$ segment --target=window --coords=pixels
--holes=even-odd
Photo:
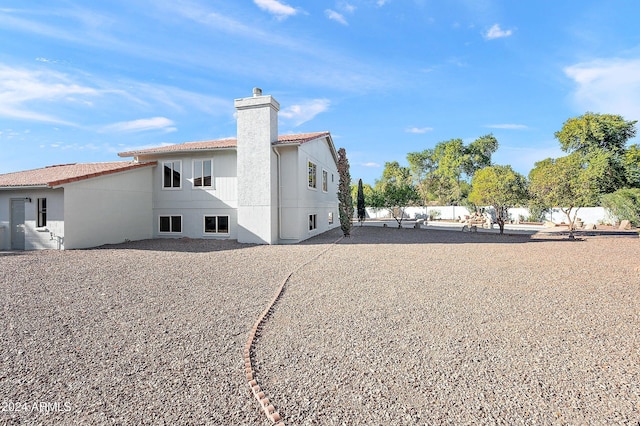
[[[37,220],[37,227],[45,227],[47,223],[47,207],[46,198],[38,198],[37,201],[37,207],[38,211]]]
[[[315,214],[311,214],[313,215],[309,215],[309,231],[315,230],[317,227],[317,215]]]
[[[204,216],[204,234],[229,234],[229,216]]]
[[[333,224],[333,212],[329,212],[328,215],[328,222],[329,224]]]
[[[163,188],[181,188],[181,161],[169,161],[163,163]]]
[[[162,233],[180,233],[182,232],[181,228],[182,216],[159,216],[159,231]]]
[[[322,188],[324,192],[327,192],[328,190],[328,172],[325,170],[323,170],[322,173]]]
[[[310,161],[308,163],[308,187],[313,189],[317,188],[316,174],[316,170],[317,168],[316,164]]]
[[[194,160],[193,181],[194,187],[212,187],[212,160]]]

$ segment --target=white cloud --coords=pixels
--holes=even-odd
[[[325,111],[327,111],[330,105],[330,100],[326,99],[313,99],[302,103],[290,106],[280,111],[280,116],[286,119],[294,121],[296,127],[312,119],[317,115]]]
[[[380,7],[384,6],[389,0],[377,0],[376,3],[377,6]]]
[[[286,4],[280,2],[276,0],[254,0],[254,3],[261,9],[269,13],[275,15],[279,19],[284,19],[290,16],[296,15],[298,12],[296,9]]]
[[[577,108],[583,112],[590,111],[598,113],[622,114],[627,120],[640,120],[640,59],[615,59],[599,59],[589,62],[575,64],[564,69],[565,74],[576,83],[576,88],[572,96]]]
[[[47,103],[64,104],[92,104],[88,99],[98,96],[102,93],[97,89],[79,84],[71,80],[67,75],[47,70],[30,70],[14,68],[0,64],[0,116],[24,120],[73,125],[69,122],[44,111]]]
[[[165,117],[152,117],[154,118],[141,119],[129,121],[115,123],[105,127],[102,130],[106,132],[136,132],[152,130],[161,130],[166,133],[178,130],[173,126],[175,122]]]
[[[486,125],[483,127],[497,129],[518,130],[523,130],[528,129],[528,126],[520,124],[489,124],[491,125]]]
[[[85,144],[75,143],[52,143],[48,145],[49,149],[50,148],[58,149],[64,151],[100,151],[104,147],[96,145],[92,143]],[[40,145],[41,148],[47,148],[46,145]]]
[[[420,134],[428,133],[427,132],[433,131],[433,128],[429,127],[420,127],[422,128],[414,127],[409,127],[405,129],[406,134],[407,133]]]
[[[356,6],[352,5],[349,3],[345,1],[337,3],[337,6],[339,9],[347,13],[351,13],[355,12],[356,8]]]
[[[367,162],[365,163],[360,163],[360,166],[366,167],[377,168],[381,167],[381,165],[377,163],[373,162]]]
[[[349,24],[346,20],[343,15],[335,11],[328,9],[326,10],[325,11],[325,15],[326,15],[328,19],[335,21],[343,25],[347,26]]]
[[[511,36],[513,34],[512,30],[502,30],[499,25],[500,24],[494,24],[484,35],[485,39],[489,40],[507,37]]]

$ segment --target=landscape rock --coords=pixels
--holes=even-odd
[[[619,229],[622,230],[630,230],[631,228],[631,224],[629,220],[623,220],[620,222]]]

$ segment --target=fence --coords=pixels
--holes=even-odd
[[[450,220],[459,220],[471,214],[465,206],[434,206],[416,207],[405,207],[404,214],[405,219],[428,218]],[[603,224],[612,224],[618,221],[609,211],[602,207],[580,207],[577,215],[584,223]],[[528,208],[511,208],[508,212],[510,220],[516,223],[527,221],[530,215]],[[383,219],[392,217],[390,209],[366,207],[366,217],[369,219]],[[567,216],[558,208],[553,208],[550,212],[546,214],[545,220],[558,224],[567,222]],[[571,212],[572,217],[576,210],[574,208]]]

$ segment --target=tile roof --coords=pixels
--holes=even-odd
[[[278,145],[285,144],[302,144],[325,136],[329,136],[331,134],[327,131],[322,132],[306,133],[301,134],[281,135],[278,137],[278,141],[274,143]]]
[[[182,143],[178,144],[130,151],[118,153],[119,157],[129,157],[143,155],[203,151],[216,149],[229,148],[237,148],[237,140],[233,138],[228,139],[214,140]],[[326,130],[325,132],[305,133],[301,134],[281,135],[278,137],[278,141],[274,143],[278,145],[289,144],[302,144],[321,137],[330,135]]]
[[[236,139],[231,139],[211,140],[207,141],[189,142],[179,144],[163,146],[145,149],[135,150],[117,153],[119,157],[129,157],[147,154],[158,154],[180,152],[186,152],[201,151],[226,148],[236,148]]]
[[[36,169],[4,174],[0,174],[0,188],[14,188],[36,186],[53,187],[67,183],[134,169],[138,168],[151,166],[157,164],[154,162],[142,163],[138,163],[130,161],[120,161],[116,162],[92,163],[77,163],[57,165]]]

